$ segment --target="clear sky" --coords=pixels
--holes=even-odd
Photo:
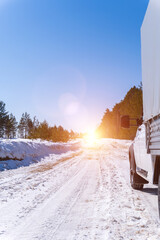
[[[89,128],[96,127],[100,122],[106,108],[111,108],[117,103],[122,100],[129,89],[134,85],[138,86],[141,80],[140,28],[148,5],[148,0],[0,0],[0,99],[6,103],[6,109],[14,114],[18,121],[23,112],[27,111],[33,117],[35,114],[40,121],[47,120],[51,126],[55,125],[61,125],[69,130],[84,131]]]

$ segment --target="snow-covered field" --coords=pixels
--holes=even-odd
[[[131,189],[129,181],[128,149],[130,142],[122,140],[102,139],[92,145],[88,145],[84,142],[81,147],[79,143],[70,143],[70,147],[66,151],[52,152],[45,151],[41,154],[33,156],[38,162],[25,167],[0,172],[0,240],[30,240],[34,239],[47,240],[118,240],[122,239],[127,240],[156,240],[160,239],[160,231],[157,208],[157,195],[155,187],[148,186],[141,192]]]

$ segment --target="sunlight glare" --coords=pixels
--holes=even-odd
[[[98,136],[95,130],[91,130],[87,131],[87,132],[84,136],[85,142],[89,145],[91,146],[95,144],[97,139],[98,139]]]

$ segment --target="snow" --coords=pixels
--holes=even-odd
[[[0,210],[1,214],[0,221],[0,240],[15,240],[19,239],[26,240],[34,239],[45,240],[50,240],[54,239],[59,240],[132,240],[156,240],[160,239],[160,230],[157,211],[152,215],[154,208],[157,203],[157,197],[153,194],[155,190],[150,188],[151,195],[147,190],[141,192],[131,189],[129,181],[129,172],[128,149],[131,142],[126,140],[101,139],[92,144],[84,142],[80,148],[80,143],[69,143],[72,150],[59,152],[59,154],[51,153],[45,156],[43,151],[43,157],[38,163],[29,165],[30,166],[0,172]],[[156,201],[154,204],[146,204],[148,198]],[[59,143],[59,149],[67,145]],[[46,146],[50,149],[50,143],[46,143]],[[79,146],[75,148],[75,144]]]
[[[35,140],[23,139],[17,139],[11,140],[5,139],[1,139],[0,142],[0,171],[8,169],[13,169],[24,166],[28,166],[33,163],[39,162],[44,156],[48,156],[50,154],[56,154],[65,153],[65,152],[78,150],[80,147],[80,142],[76,141],[71,141],[67,143],[55,143],[47,141],[43,141],[39,139]]]

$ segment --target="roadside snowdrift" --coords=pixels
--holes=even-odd
[[[39,139],[35,140],[23,139],[19,139],[9,140],[3,139],[1,140],[0,141],[0,171],[1,171],[9,169],[14,169],[23,166],[28,166],[33,163],[38,162],[45,156],[47,156],[51,154],[60,154],[65,153],[69,151],[75,151],[79,149],[80,147],[80,142],[76,141],[69,142],[67,143],[56,143],[45,141],[43,141]]]

